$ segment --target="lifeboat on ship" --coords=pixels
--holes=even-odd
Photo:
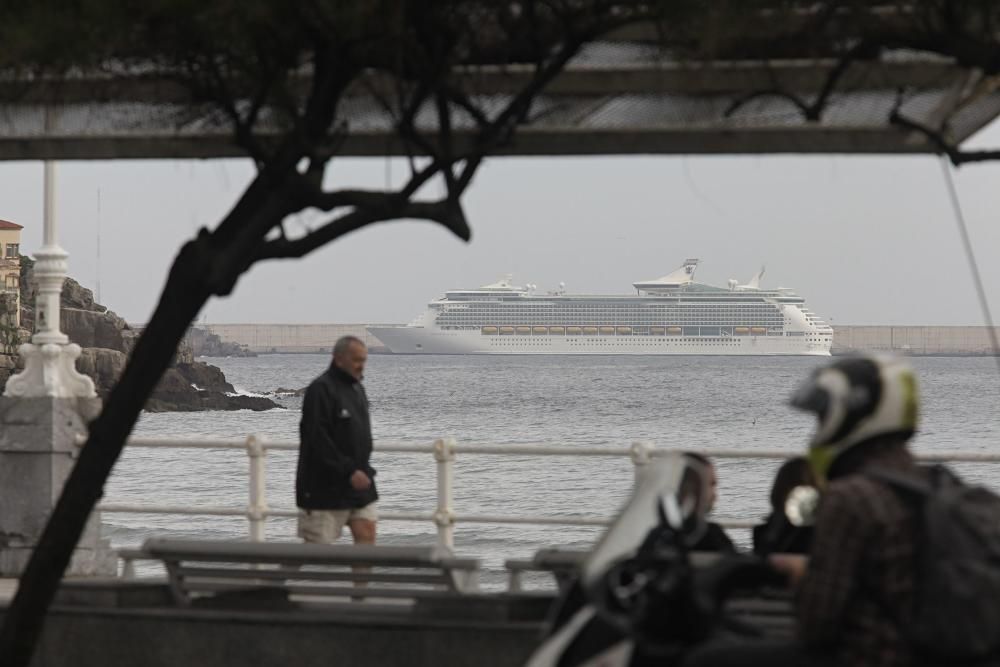
[[[483,326],[481,329],[481,335],[498,335],[498,328],[495,326]]]

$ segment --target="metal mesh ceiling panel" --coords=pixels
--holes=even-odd
[[[922,135],[891,125],[889,116],[895,108],[907,119],[943,131],[952,142],[962,142],[1000,114],[1000,95],[994,83],[939,58],[911,52],[889,53],[880,62],[851,64],[828,97],[819,118],[812,121],[802,109],[814,103],[836,63],[825,61],[739,61],[692,63],[667,59],[651,46],[633,43],[598,43],[584,50],[534,103],[525,125],[501,153],[528,155],[723,153],[896,153],[931,152],[934,148]],[[76,86],[32,97],[30,88],[0,106],[0,159],[52,159],[218,157],[242,155],[223,116],[191,103],[177,86],[138,78]],[[409,153],[396,134],[396,117],[366,86],[357,86],[341,103],[337,125],[344,133],[342,154],[378,156]],[[461,79],[473,102],[488,118],[499,114],[532,73],[524,67],[466,72]],[[472,138],[475,126],[470,114],[455,108],[452,119],[457,145]],[[417,114],[417,128],[433,140],[437,127],[436,112],[428,106]],[[273,134],[281,130],[265,113],[260,134]]]

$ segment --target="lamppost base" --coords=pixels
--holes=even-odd
[[[8,379],[4,392],[5,396],[25,398],[36,397],[75,398],[92,398],[96,396],[93,380],[75,370],[75,362],[81,352],[80,346],[72,343],[64,345],[49,343],[41,344],[25,343],[20,346],[18,351],[25,363],[24,370]]]

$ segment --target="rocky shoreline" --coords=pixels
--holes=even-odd
[[[193,334],[186,339],[178,350],[173,364],[165,373],[144,409],[152,412],[218,410],[265,410],[282,407],[267,397],[238,395],[218,367],[195,360],[194,344],[199,346],[199,354],[224,352],[223,356],[252,356],[245,350],[220,342],[217,336]],[[140,334],[114,312],[94,301],[93,292],[68,277],[62,291],[60,316],[62,329],[72,341],[84,349],[77,363],[78,371],[92,378],[99,396],[105,400],[124,369],[128,356]],[[29,258],[21,257],[21,316],[22,340],[27,341],[34,326],[34,308],[33,261]],[[20,359],[16,354],[0,354],[0,391],[10,376],[19,370]]]

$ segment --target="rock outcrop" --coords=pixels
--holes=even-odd
[[[77,362],[78,371],[92,378],[99,395],[105,400],[122,372],[139,334],[114,312],[94,301],[93,292],[67,277],[61,297],[61,328],[71,340],[84,348]],[[195,361],[191,344],[186,340],[178,349],[172,366],[166,372],[145,407],[151,411],[235,410],[243,409],[265,410],[281,406],[267,398],[236,395],[220,369],[211,365]],[[29,258],[22,258],[22,307],[21,314],[22,326],[29,331],[34,327],[34,289],[32,277],[33,263]],[[0,390],[16,369],[17,357],[0,355]]]
[[[120,350],[94,347],[85,347],[77,361],[77,370],[81,373],[90,377],[94,382],[99,394],[104,398],[117,381],[124,369],[128,356]]]
[[[166,411],[227,410],[237,409],[266,410],[278,406],[268,398],[235,394],[232,385],[227,382],[221,370],[214,366],[199,362],[179,363],[165,372],[152,397],[146,404],[146,409],[153,412]]]

